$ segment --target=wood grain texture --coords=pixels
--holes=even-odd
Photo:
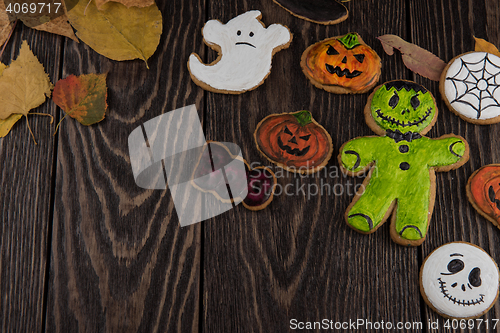
[[[455,332],[444,328],[444,319],[426,306],[419,292],[418,275],[422,260],[437,247],[450,241],[467,241],[480,246],[500,263],[500,231],[475,211],[466,198],[465,185],[472,172],[483,165],[500,161],[500,124],[479,127],[463,121],[448,110],[441,99],[437,83],[414,74],[405,67],[398,52],[391,57],[385,54],[376,36],[392,33],[429,50],[445,61],[475,48],[473,36],[485,39],[500,47],[500,10],[497,0],[386,1],[356,0],[346,3],[351,15],[345,22],[331,26],[316,25],[293,16],[270,0],[247,0],[229,1],[179,0],[158,2],[164,22],[160,45],[146,67],[142,61],[114,62],[99,55],[82,43],[18,26],[1,61],[15,58],[22,39],[26,39],[54,82],[71,74],[107,73],[109,111],[104,122],[86,128],[72,119],[65,119],[55,139],[47,117],[30,116],[29,121],[39,145],[33,144],[23,118],[0,143],[2,193],[0,197],[0,332],[113,332],[290,332],[290,320],[316,322],[325,318],[339,322],[360,319],[376,322],[423,322],[438,321],[441,332]],[[388,223],[367,237],[349,228],[342,217],[362,178],[342,176],[336,158],[341,144],[355,137],[374,135],[364,121],[363,110],[368,95],[335,95],[314,87],[303,74],[299,65],[301,54],[312,42],[356,31],[382,57],[382,82],[395,79],[412,79],[428,88],[437,99],[440,114],[428,137],[452,133],[466,137],[471,149],[471,160],[458,170],[437,174],[436,203],[426,241],[419,248],[405,248],[391,242]],[[243,157],[250,163],[269,165],[277,174],[280,192],[264,211],[250,212],[241,205],[208,221],[188,227],[180,228],[169,190],[143,190],[134,183],[128,150],[128,134],[146,121],[171,110],[195,103],[208,140],[235,142],[242,148]],[[286,25],[294,35],[290,48],[275,54],[271,74],[260,88],[237,96],[206,92],[192,82],[186,65],[189,54],[195,51],[207,64],[218,56],[203,44],[201,30],[208,18],[226,21],[250,9],[260,9],[266,26],[276,22]],[[335,152],[325,171],[307,177],[281,171],[259,155],[252,136],[258,122],[269,114],[295,111],[307,109],[332,136]],[[61,112],[50,100],[35,111],[61,116]],[[482,319],[491,321],[500,317],[499,302]],[[364,332],[381,332],[374,329],[359,329]],[[485,332],[476,328],[465,332]]]
[[[142,61],[115,62],[102,57],[82,43],[78,44],[67,39],[65,47],[63,75],[107,72],[109,110],[104,121],[94,126],[85,127],[74,121],[65,120],[60,128],[55,193],[55,205],[46,332],[198,332],[200,253],[201,228],[199,224],[181,229],[168,190],[145,190],[135,185],[128,153],[128,136],[134,129],[150,119],[176,108],[195,103],[203,120],[203,92],[193,88],[186,67],[187,59],[191,51],[202,52],[201,39],[194,34],[201,29],[204,21],[204,1],[172,1],[159,4],[163,17],[163,34],[157,50],[148,62],[149,70]]]
[[[466,183],[471,174],[481,166],[498,161],[500,150],[497,143],[500,128],[498,124],[483,126],[474,125],[461,119],[448,110],[439,93],[439,83],[415,75],[415,80],[425,86],[435,95],[440,113],[436,124],[427,136],[436,137],[450,133],[461,135],[467,140],[470,146],[470,161],[457,170],[437,175],[436,200],[432,224],[430,225],[428,238],[420,250],[423,259],[434,249],[446,243],[454,241],[466,241],[482,247],[499,263],[500,257],[500,250],[497,245],[500,241],[500,234],[498,229],[476,212],[466,197]],[[496,45],[500,45],[500,24],[498,20],[500,13],[497,1],[467,1],[453,2],[441,0],[423,3],[410,2],[412,42],[432,52],[447,62],[457,55],[474,50],[474,36],[485,39]],[[457,330],[444,328],[445,319],[430,309],[427,305],[423,305],[425,320],[438,321],[441,328],[439,332],[453,332]],[[500,308],[497,303],[482,319],[490,321],[500,317]],[[484,332],[484,326],[480,329],[476,327],[465,332]],[[500,332],[500,327],[490,331]]]
[[[7,136],[0,140],[0,159],[1,163],[0,174],[1,191],[0,198],[0,332],[40,332],[42,327],[45,287],[46,282],[48,229],[50,224],[53,172],[53,161],[55,140],[53,136],[54,126],[46,116],[27,115],[38,145],[34,143],[27,127],[25,117],[18,121]],[[43,65],[52,82],[57,81],[60,70],[61,48],[63,38],[43,32],[32,30],[19,23],[7,47],[1,61],[8,65],[16,58],[22,41],[27,40],[32,51]],[[32,112],[56,114],[56,105],[48,100]]]
[[[303,74],[299,65],[302,52],[311,44],[328,37],[341,35],[353,31],[358,32],[368,45],[372,46],[383,59],[382,82],[390,79],[407,78],[408,73],[400,58],[385,55],[380,44],[374,37],[389,33],[397,34],[405,38],[408,34],[405,23],[407,11],[404,1],[390,1],[382,6],[376,1],[354,1],[346,3],[351,14],[348,20],[338,25],[326,27],[300,20],[269,1],[239,1],[232,4],[224,2],[210,2],[208,16],[226,22],[233,17],[248,10],[258,8],[263,14],[262,20],[265,24],[280,23],[288,26],[294,35],[290,48],[275,54],[271,74],[260,88],[237,97],[207,93],[207,137],[213,140],[234,142],[241,146],[245,158],[250,162],[267,163],[258,153],[252,135],[258,122],[269,114],[309,109],[317,121],[332,135],[335,152],[328,166],[328,176],[321,172],[315,176],[277,175],[279,184],[283,187],[287,185],[290,195],[277,195],[271,205],[261,212],[249,212],[241,206],[204,224],[205,232],[203,287],[204,313],[203,332],[290,332],[290,320],[307,321],[319,321],[326,318],[336,321],[363,319],[374,321],[421,321],[418,285],[418,249],[396,246],[390,239],[388,225],[381,227],[374,235],[366,236],[351,230],[344,221],[343,214],[353,196],[353,184],[360,184],[363,180],[329,173],[339,169],[336,159],[340,145],[356,136],[374,135],[365,123],[363,113],[367,95],[337,95],[315,88]],[[313,194],[316,188],[323,188],[323,196]],[[207,61],[213,61],[215,54],[210,53]],[[332,190],[327,194],[327,186]]]

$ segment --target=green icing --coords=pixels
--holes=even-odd
[[[344,46],[347,49],[351,49],[361,44],[358,39],[358,35],[355,33],[349,33],[338,39]]]
[[[425,90],[420,90],[416,87],[422,87],[415,84],[404,81],[395,81],[401,84],[402,88],[398,90],[394,85],[388,88],[385,84],[376,91],[372,99],[371,106],[371,114],[377,125],[384,129],[398,130],[404,133],[409,131],[416,132],[420,132],[425,128],[430,125],[436,113],[436,106],[433,98],[431,94]]]
[[[379,225],[393,202],[397,201],[395,231],[403,238],[409,240],[418,240],[425,237],[428,225],[430,197],[434,195],[431,188],[430,169],[432,168],[452,165],[460,161],[465,151],[464,142],[458,137],[451,136],[446,138],[432,139],[425,137],[415,139],[410,142],[403,140],[397,143],[387,136],[379,137],[373,136],[354,139],[346,143],[341,152],[341,159],[343,167],[354,172],[361,171],[373,162],[373,172],[364,193],[348,212],[348,223],[353,227],[363,232],[368,232]],[[406,164],[410,167],[404,170]]]

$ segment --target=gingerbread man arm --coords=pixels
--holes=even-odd
[[[339,165],[350,174],[358,174],[367,170],[375,159],[377,150],[373,148],[381,141],[382,137],[374,136],[369,136],[367,137],[362,137],[351,140],[347,142],[341,147],[339,157]]]
[[[428,146],[429,156],[428,165],[431,167],[436,167],[438,171],[445,171],[457,168],[465,163],[469,157],[469,148],[465,139],[460,136],[454,135],[446,135],[436,139],[429,139]]]

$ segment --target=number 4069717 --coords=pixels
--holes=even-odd
[[[9,3],[5,12],[18,14],[21,13],[27,14],[28,13],[34,14],[35,13],[42,13],[45,7],[48,13],[58,13],[59,8],[60,10],[61,3],[53,3],[51,8],[51,3]]]

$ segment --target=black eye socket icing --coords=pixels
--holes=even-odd
[[[284,133],[291,135],[293,135],[290,130],[289,130],[287,126],[285,126]]]
[[[330,45],[329,46],[329,47],[326,53],[328,54],[326,55],[337,55],[340,53],[337,50]]]
[[[420,100],[418,99],[418,95],[414,95],[411,99],[410,101],[411,105],[414,109],[418,108],[420,105]]]
[[[393,110],[396,107],[399,102],[399,97],[395,91],[394,94],[390,99],[388,103],[388,104]]]
[[[300,136],[300,139],[305,140],[303,141],[308,141],[311,135],[311,134],[304,136]]]
[[[468,278],[469,282],[473,287],[477,287],[481,286],[482,281],[480,276],[481,274],[480,268],[476,267],[470,272],[470,273]]]
[[[363,63],[365,56],[364,54],[355,54],[354,56],[358,62]]]
[[[464,262],[462,260],[458,259],[453,259],[448,263],[447,268],[450,273],[442,273],[440,274],[447,275],[452,275],[457,273],[463,270],[465,266]]]

